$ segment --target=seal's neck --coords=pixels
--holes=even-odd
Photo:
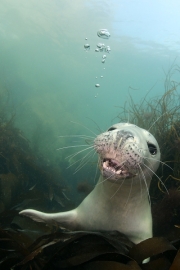
[[[147,178],[145,183],[144,179],[140,179],[139,176],[135,177],[131,179],[125,179],[120,181],[116,181],[112,182],[105,179],[101,176],[100,177],[96,187],[101,189],[105,195],[109,198],[125,198],[126,201],[128,197],[130,201],[131,200],[136,200],[137,197],[139,201],[140,196],[142,198],[148,197],[148,190],[150,185],[151,179],[152,178]]]

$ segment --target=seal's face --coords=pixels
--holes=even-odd
[[[94,144],[96,152],[99,154],[99,162],[101,173],[104,179],[111,180],[111,181],[116,180],[126,179],[138,177],[139,174],[145,178],[153,176],[152,175],[157,169],[159,165],[160,156],[160,152],[158,144],[156,140],[151,133],[132,124],[126,123],[120,123],[114,125],[108,129],[108,131],[103,133],[96,137]]]

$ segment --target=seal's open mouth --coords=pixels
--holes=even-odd
[[[112,174],[123,175],[127,175],[125,176],[129,175],[128,171],[124,169],[122,164],[121,166],[116,160],[107,158],[104,158],[102,163],[103,169],[103,170],[111,172]]]

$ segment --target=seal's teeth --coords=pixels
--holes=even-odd
[[[109,165],[109,161],[105,161],[104,163],[103,161],[103,168],[105,168],[106,169],[110,167],[108,167]]]
[[[104,159],[102,163],[102,165],[103,169],[108,171],[112,173],[113,174],[119,175],[123,175],[128,173],[122,166],[121,164],[120,166],[116,160],[108,159]]]
[[[108,168],[109,163],[108,159],[105,163],[105,164]]]

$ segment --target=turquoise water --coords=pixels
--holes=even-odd
[[[21,0],[0,0],[0,84],[7,89],[10,95],[12,107],[16,112],[16,126],[20,128],[32,143],[36,130],[40,135],[39,146],[44,155],[48,155],[48,159],[54,162],[56,158],[64,160],[65,156],[71,153],[71,150],[56,151],[57,148],[71,144],[70,138],[59,138],[59,136],[74,134],[86,134],[94,136],[88,129],[98,134],[97,128],[94,122],[104,131],[112,124],[118,121],[119,107],[129,100],[127,95],[132,94],[134,102],[139,102],[152,87],[149,97],[163,94],[165,74],[174,61],[179,65],[179,31],[180,21],[178,11],[179,5],[177,1],[154,1],[149,2],[141,0],[129,1],[122,1],[114,0],[110,1],[70,0],[43,0],[39,1],[31,0],[27,1]],[[95,52],[96,46],[100,41],[111,48],[110,53],[106,53],[106,61],[102,63],[103,52]],[[106,28],[111,35],[109,39],[103,39],[97,36],[97,30]],[[90,50],[83,49],[85,44],[90,44]],[[100,87],[95,87],[95,84],[100,84]]]

